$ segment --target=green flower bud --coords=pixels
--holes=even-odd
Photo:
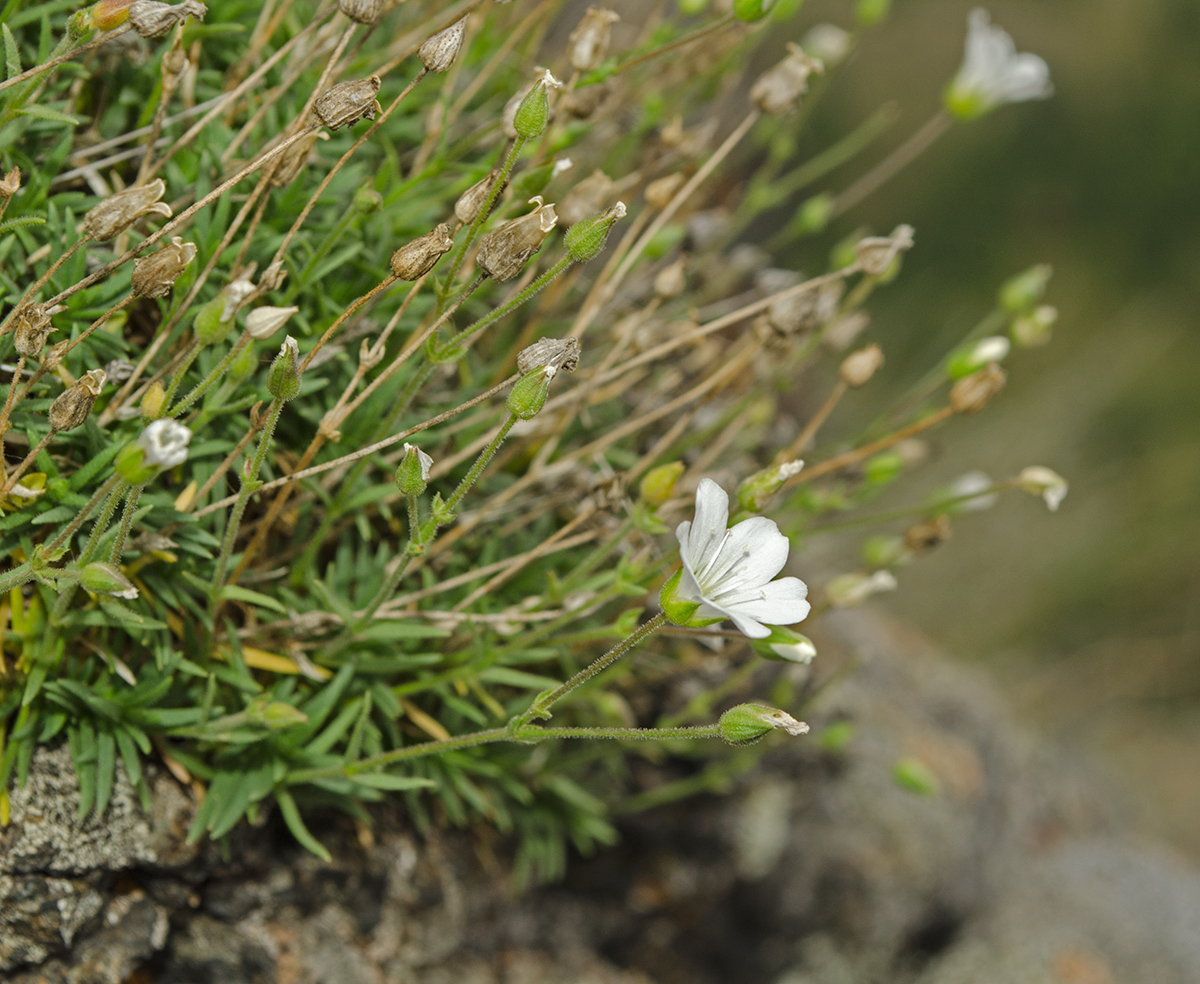
[[[827,193],[821,193],[806,200],[799,209],[794,220],[795,226],[798,232],[805,235],[817,235],[824,231],[831,219],[834,203],[833,196]]]
[[[222,315],[226,305],[226,299],[223,293],[204,304],[197,313],[194,319],[193,328],[197,341],[205,345],[215,344],[223,340],[232,325],[232,321],[223,320]]]
[[[273,701],[264,695],[251,702],[245,712],[248,720],[274,731],[279,731],[307,723],[308,716],[292,705],[282,701]]]
[[[906,463],[902,454],[893,450],[881,452],[869,459],[864,466],[864,474],[867,481],[870,485],[879,486],[888,484],[897,478],[904,470]]]
[[[891,0],[859,0],[855,12],[856,19],[860,26],[869,28],[878,24],[889,14],[891,6]]]
[[[941,785],[936,775],[919,759],[907,757],[896,760],[893,769],[893,779],[898,786],[919,795],[930,796],[937,795],[941,790]]]
[[[1029,313],[1015,317],[1010,325],[1009,334],[1015,344],[1022,347],[1034,347],[1046,344],[1051,340],[1051,331],[1058,318],[1058,312],[1055,307],[1042,304]]]
[[[1049,264],[1040,264],[1022,272],[1005,282],[1000,289],[998,297],[1000,305],[1009,312],[1015,315],[1027,313],[1042,299],[1053,271]]]
[[[404,456],[395,474],[395,480],[400,493],[410,496],[421,495],[426,489],[433,460],[430,456],[411,444],[404,443]]]
[[[106,563],[92,563],[83,567],[79,572],[80,583],[85,589],[94,594],[104,594],[126,599],[134,599],[138,597],[138,590],[129,579],[114,566]]]
[[[228,378],[231,383],[237,385],[248,379],[258,369],[258,360],[254,348],[253,341],[249,341],[243,349],[230,364]]]
[[[751,645],[757,653],[767,659],[806,665],[810,663],[817,653],[816,647],[808,637],[785,626],[772,626],[772,634],[765,639],[751,639]]]
[[[535,139],[541,135],[549,122],[550,112],[548,86],[562,87],[548,70],[534,85],[517,109],[513,121],[513,128],[518,136],[526,140]]]
[[[299,369],[298,343],[288,334],[268,372],[267,389],[272,396],[285,402],[294,399],[300,391],[301,379]]]
[[[763,704],[749,703],[736,706],[725,712],[719,720],[720,735],[731,745],[746,745],[754,743],[773,730],[783,730],[795,737],[809,732],[808,725],[795,719],[784,711]]]
[[[804,462],[798,459],[778,466],[773,466],[756,473],[745,480],[738,486],[736,494],[739,505],[748,511],[758,513],[762,511],[787,480],[799,473],[802,469]]]
[[[383,203],[383,196],[368,184],[361,187],[356,191],[353,200],[353,206],[359,213],[369,214],[379,210]]]
[[[676,482],[686,469],[684,462],[676,461],[651,469],[643,478],[639,488],[641,499],[650,507],[657,508],[668,502],[674,491]]]
[[[906,559],[909,553],[902,538],[898,536],[878,535],[867,538],[863,543],[860,549],[860,556],[867,567],[875,569],[892,567]]]
[[[1003,336],[992,336],[959,348],[948,357],[946,365],[946,372],[949,379],[956,380],[966,377],[993,362],[1001,362],[1007,355],[1012,347],[1009,339]]]
[[[510,392],[506,402],[509,411],[521,419],[530,419],[538,413],[544,405],[548,394],[550,381],[557,371],[549,366],[545,366],[528,373],[518,381]]]
[[[604,248],[612,225],[626,214],[626,208],[622,202],[617,202],[614,206],[601,213],[572,225],[565,235],[564,242],[567,250],[575,262],[586,262],[594,257]]]
[[[753,22],[759,20],[766,15],[774,4],[774,0],[734,0],[733,11],[736,17],[744,22]]]

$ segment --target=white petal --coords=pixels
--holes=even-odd
[[[753,517],[733,526],[721,547],[716,563],[705,573],[697,572],[698,580],[718,597],[726,592],[755,588],[768,582],[777,575],[787,561],[790,544],[773,521],[764,517]]]
[[[725,535],[728,522],[728,496],[722,488],[707,477],[700,482],[697,490],[695,518],[692,524],[688,547],[694,571],[698,573],[712,560]]]
[[[789,625],[803,620],[809,614],[810,606],[806,599],[808,587],[799,578],[785,577],[765,585],[756,592],[753,597],[746,597],[726,602],[721,606],[729,611],[773,625]]]
[[[681,600],[693,603],[701,603],[704,599],[704,594],[689,565],[685,560],[682,570],[681,578],[676,590],[676,596]],[[701,617],[717,617],[715,616],[707,616],[701,615]]]
[[[1007,102],[1017,102],[1048,98],[1053,92],[1048,65],[1041,57],[1030,53],[1023,53],[1015,56],[1008,64],[996,88],[996,95]]]

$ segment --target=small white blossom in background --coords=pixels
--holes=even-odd
[[[947,111],[956,118],[963,120],[975,119],[1004,104],[1047,98],[1054,93],[1047,64],[1041,57],[1030,53],[1017,53],[1012,37],[1005,31],[991,24],[988,12],[978,8],[970,12],[963,64],[947,89],[944,100]]]
[[[948,498],[964,499],[956,504],[956,509],[964,511],[982,511],[992,508],[999,500],[999,493],[981,494],[994,487],[995,483],[991,477],[982,471],[975,470],[960,475],[951,484],[948,491]]]
[[[1042,497],[1050,511],[1057,511],[1068,492],[1069,486],[1066,480],[1052,470],[1043,466],[1031,466],[1024,469],[1017,477],[1017,483],[1022,490]]]
[[[664,586],[660,600],[670,621],[684,625],[705,625],[728,618],[750,639],[764,639],[772,634],[766,625],[787,625],[803,620],[810,611],[805,583],[793,576],[772,580],[785,566],[791,544],[771,519],[755,516],[728,529],[729,496],[711,479],[703,479],[697,488],[695,520],[681,523],[676,531],[683,566]]]
[[[170,418],[151,422],[138,438],[137,443],[143,451],[142,464],[166,471],[183,463],[188,457],[187,449],[192,435],[191,430]]]
[[[838,576],[827,584],[825,589],[831,605],[841,608],[852,607],[861,604],[874,594],[895,590],[898,586],[897,580],[889,571],[880,570],[868,575],[861,573],[852,573]]]

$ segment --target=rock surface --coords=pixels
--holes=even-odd
[[[69,761],[63,752],[39,751],[26,789],[14,797],[14,822],[0,839],[0,968],[14,984],[385,984],[1119,984],[1183,984],[1200,980],[1200,874],[1164,849],[1137,839],[1104,784],[1026,738],[1005,716],[989,687],[934,654],[923,637],[864,612],[826,618],[819,641],[819,673],[854,664],[808,706],[813,738],[776,744],[728,797],[702,797],[634,816],[623,823],[624,841],[593,859],[573,861],[566,882],[515,897],[505,865],[463,834],[420,838],[392,811],[380,811],[371,830],[331,816],[318,831],[336,858],[329,866],[300,850],[274,822],[237,832],[227,861],[216,848],[182,849],[191,796],[162,775],[155,780],[155,816],[143,816],[123,779],[103,824],[78,824]],[[850,738],[840,749],[819,741],[822,728],[837,721]],[[897,762],[921,781],[896,782]]]

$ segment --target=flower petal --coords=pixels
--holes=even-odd
[[[724,599],[720,607],[726,611],[773,625],[791,625],[806,618],[810,610],[810,603],[806,600],[807,587],[803,581],[794,577],[785,577],[765,585],[753,593],[747,592],[741,597]]]
[[[751,589],[767,583],[781,571],[787,560],[790,544],[772,520],[764,517],[753,517],[738,524],[731,529],[721,546],[717,560],[708,570],[696,572],[698,581],[718,599],[727,592]]]
[[[722,488],[707,477],[699,483],[696,496],[696,510],[689,537],[688,549],[694,572],[699,573],[710,562],[725,536],[728,520],[728,496]]]

